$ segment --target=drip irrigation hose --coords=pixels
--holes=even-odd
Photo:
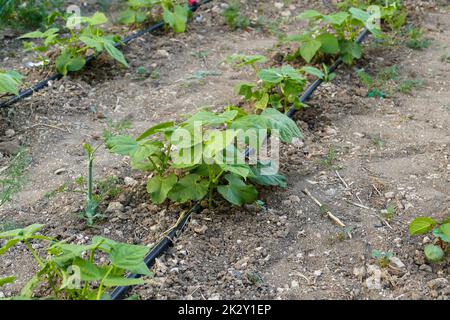
[[[184,229],[193,213],[199,213],[202,208],[199,201],[195,206],[189,210],[170,232],[156,245],[151,250],[144,260],[147,266],[150,268],[154,265],[155,259],[165,253],[173,243],[175,239]],[[318,79],[312,83],[302,95],[300,99],[301,102],[306,102],[323,81],[322,79]],[[130,286],[122,286],[114,289],[111,295],[112,300],[119,300],[124,298],[130,289]],[[366,27],[358,36],[355,42],[361,44],[369,33],[369,31]],[[329,68],[329,72],[334,72],[343,62],[341,58],[338,58],[334,64]],[[292,118],[298,109],[291,107],[286,114],[288,117]],[[141,276],[136,274],[132,274],[127,277],[130,278],[138,278]],[[248,157],[251,151],[250,149],[246,149],[245,156]]]
[[[11,97],[10,99],[0,103],[0,108],[4,108],[12,105],[17,102],[22,100],[27,97],[31,96],[35,92],[39,91],[48,86],[51,81],[55,81],[60,79],[64,76],[57,72],[27,89],[20,91],[18,95]],[[165,24],[164,20],[160,22],[141,30],[134,33],[126,37],[119,42],[114,44],[115,47],[123,46],[128,44],[132,41],[142,36],[147,33],[149,33],[162,28]],[[195,12],[198,8],[212,1],[213,0],[203,0],[192,5],[188,8],[192,11],[190,12]],[[91,55],[86,58],[86,64],[90,64],[96,57],[96,55]]]

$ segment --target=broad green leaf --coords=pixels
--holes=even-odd
[[[309,20],[310,19],[314,19],[322,17],[322,14],[319,12],[315,10],[307,10],[301,13],[301,14],[296,17],[299,19],[305,19]]]
[[[137,149],[131,155],[131,165],[133,169],[140,170],[147,170],[152,171],[156,169],[155,165],[159,166],[162,162],[163,152],[160,150],[165,146],[159,141],[139,141]]]
[[[268,132],[267,132],[270,127],[270,124],[266,118],[259,115],[248,115],[240,118],[236,120],[229,126],[233,129],[239,129],[242,131],[238,136],[238,144],[244,143],[250,147],[259,150],[262,144],[263,144]]]
[[[230,105],[225,108],[225,111],[236,111],[238,113],[236,117],[235,116],[235,120],[248,115],[248,113],[243,109],[237,106]]]
[[[44,33],[38,30],[35,31],[31,32],[30,32],[23,35],[18,38],[20,39],[29,39],[42,38],[44,37]]]
[[[112,246],[110,254],[110,259],[112,264],[117,267],[124,269],[136,274],[151,276],[151,273],[144,261],[145,257],[151,248],[147,247],[148,246],[132,245],[119,243]]]
[[[429,244],[425,246],[424,251],[426,258],[431,262],[438,262],[442,260],[444,256],[444,251],[438,246],[431,244]]]
[[[16,279],[16,277],[14,276],[8,276],[10,277],[0,278],[0,287],[4,286],[6,284],[14,282]]]
[[[265,92],[260,99],[256,101],[255,106],[256,109],[260,109],[262,110],[266,108],[269,102],[269,94],[266,92]]]
[[[49,37],[55,35],[58,31],[59,33],[59,29],[54,27],[55,28],[50,28],[46,30],[43,34],[44,37]]]
[[[97,12],[91,17],[81,17],[82,22],[85,22],[92,26],[96,25],[100,25],[105,23],[109,21],[108,20],[105,14],[101,12]]]
[[[163,203],[166,199],[168,194],[173,187],[177,182],[177,178],[175,174],[172,173],[165,177],[157,175],[149,180],[147,184],[147,191],[151,196],[153,202],[157,204]]]
[[[68,244],[63,242],[59,242],[54,244],[50,247],[48,251],[54,256],[55,256],[53,260],[57,263],[64,264],[77,258],[83,253],[96,248],[96,244],[86,245],[82,245]]]
[[[352,63],[354,58],[359,59],[362,55],[362,51],[361,46],[357,43],[352,41],[346,40],[340,42],[340,49],[342,56],[343,61],[348,64]]]
[[[353,8],[355,7],[351,8],[350,7],[349,11],[352,15],[353,18],[362,22],[365,24],[369,19],[370,18],[370,14],[367,12],[358,8]]]
[[[251,171],[251,169],[249,165],[245,164],[222,164],[221,167],[225,172],[229,172],[239,176],[243,177],[244,179],[248,177]]]
[[[128,10],[123,11],[119,14],[118,21],[123,24],[132,24],[136,22],[136,11],[131,9],[126,9]]]
[[[165,130],[169,129],[173,129],[173,128],[175,124],[172,120],[171,122],[166,122],[155,125],[148,129],[137,138],[136,141],[139,141],[144,139],[155,134],[155,133],[167,131]]]
[[[310,63],[312,59],[313,59],[317,52],[320,48],[322,44],[319,40],[315,39],[308,39],[308,40],[301,43],[300,50],[300,54],[304,60],[308,63]]]
[[[302,68],[303,71],[307,73],[315,76],[320,79],[323,79],[324,77],[324,73],[320,70],[314,67],[306,66]]]
[[[291,143],[294,138],[303,138],[302,134],[298,128],[295,122],[284,114],[272,108],[266,108],[260,115],[268,121],[270,129],[275,129],[279,131],[280,137],[281,140],[286,143]]]
[[[172,161],[172,167],[178,169],[184,169],[192,167],[201,163],[203,156],[202,143],[199,143],[187,148],[182,148],[175,150],[171,150],[170,154]]]
[[[269,128],[269,124],[266,118],[258,115],[249,115],[239,118],[231,123],[230,128],[235,129],[241,129],[245,131],[251,129],[257,129],[255,130],[263,129],[267,129]]]
[[[17,95],[19,94],[18,88],[18,84],[20,84],[22,77],[19,73],[15,72],[16,71],[2,72],[0,70],[0,94],[7,93],[11,93]]]
[[[205,158],[214,158],[217,154],[225,149],[230,145],[234,144],[236,136],[239,134],[240,130],[210,130],[205,133],[204,143],[203,154]]]
[[[86,60],[81,56],[74,56],[70,53],[68,52],[64,52],[56,59],[55,63],[57,70],[60,74],[67,75],[68,72],[75,72],[81,70],[85,66]]]
[[[209,181],[202,179],[200,175],[196,174],[188,174],[179,180],[179,182],[173,187],[168,196],[172,201],[182,203],[189,201],[198,201],[204,198],[208,191],[209,185]]]
[[[178,5],[173,6],[175,7],[173,12],[166,8],[164,8],[163,14],[163,18],[166,23],[169,24],[172,29],[177,33],[181,33],[185,32],[189,13],[188,9],[186,7]]]
[[[321,46],[320,49],[323,53],[330,54],[335,54],[339,53],[339,44],[337,38],[333,35],[329,33],[325,33],[320,35],[316,39],[321,42]]]
[[[323,16],[323,18],[322,18],[324,22],[341,26],[349,16],[349,14],[345,12],[339,12],[337,13]]]
[[[100,280],[104,278],[108,271],[108,267],[106,266],[100,267],[94,264],[89,261],[79,258],[75,258],[75,259],[72,264],[74,266],[78,267],[80,272],[80,280],[85,281],[93,281]]]
[[[434,219],[427,217],[416,217],[409,225],[409,232],[412,236],[426,233],[432,230],[432,228],[436,225],[436,221]]]
[[[217,190],[226,200],[235,205],[240,206],[247,203],[253,203],[257,199],[258,193],[253,185],[248,185],[239,177],[233,174],[226,174],[225,179],[230,183],[227,185],[222,185],[217,187]]]
[[[20,240],[20,241],[28,239],[33,236],[37,232],[41,230],[44,226],[45,225],[39,224],[33,224],[23,228],[15,229],[0,233],[0,239],[5,238],[3,239],[12,238],[16,238]]]
[[[98,236],[94,236],[92,239],[92,246],[97,249],[107,253],[110,253],[113,247],[119,243],[115,241],[104,237]]]
[[[279,69],[263,69],[258,72],[258,77],[264,82],[266,82],[272,84],[276,84],[280,83],[283,79],[283,75],[280,71]]]
[[[95,52],[101,52],[103,49],[103,42],[98,39],[86,36],[80,36],[79,39],[88,46],[88,47],[93,48],[97,51]]]
[[[116,48],[112,42],[108,41],[106,41],[105,43],[104,41],[104,46],[109,55],[122,64],[127,67],[129,67],[129,66],[122,52]]]
[[[267,186],[279,186],[283,188],[287,187],[286,179],[285,176],[274,172],[271,168],[271,163],[264,163],[258,162],[256,166],[251,167],[253,173],[249,177],[250,181],[257,184]]]
[[[106,143],[107,148],[112,152],[117,154],[130,156],[134,154],[138,149],[139,147],[138,142],[134,138],[130,136],[126,136],[118,135],[119,136],[114,136],[109,139]]]
[[[252,98],[253,94],[253,93],[252,89],[256,86],[252,84],[248,84],[244,83],[245,84],[238,84],[235,89],[238,94],[248,100]]]

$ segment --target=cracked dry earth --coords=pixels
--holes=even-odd
[[[448,217],[450,202],[450,130],[449,63],[441,62],[440,57],[447,53],[450,36],[449,13],[425,12],[424,25],[433,42],[425,51],[414,51],[400,46],[392,48],[373,48],[366,44],[367,54],[357,67],[375,71],[377,66],[397,65],[401,76],[423,78],[424,86],[410,95],[394,94],[384,99],[369,98],[351,67],[340,68],[335,81],[320,88],[310,103],[311,108],[300,112],[296,119],[306,138],[303,144],[282,147],[282,172],[287,175],[288,189],[263,189],[260,193],[266,209],[250,206],[235,208],[224,204],[213,210],[205,209],[195,216],[169,252],[159,259],[154,267],[156,275],[147,285],[132,289],[143,299],[446,299],[450,296],[449,262],[433,265],[427,264],[422,253],[423,245],[431,240],[426,237],[410,238],[406,224],[418,215],[429,215],[437,219]],[[255,31],[228,33],[220,23],[219,6],[211,5],[200,11],[204,18],[203,23],[193,23],[187,34],[156,37],[148,35],[133,43],[124,53],[134,69],[142,66],[160,76],[142,78],[132,71],[119,69],[105,62],[81,74],[55,83],[53,87],[34,96],[4,115],[20,143],[29,145],[33,158],[30,181],[14,203],[1,208],[1,220],[21,224],[46,223],[45,232],[61,238],[74,236],[79,244],[98,234],[120,241],[151,244],[177,220],[180,208],[172,205],[156,206],[149,203],[145,190],[146,175],[130,171],[127,161],[101,150],[95,162],[96,177],[119,176],[124,192],[110,201],[121,209],[108,211],[108,202],[102,206],[109,217],[90,230],[78,217],[83,205],[83,195],[71,193],[59,193],[49,198],[44,195],[85,172],[85,159],[81,144],[86,141],[95,143],[109,121],[132,120],[131,133],[136,135],[158,121],[177,119],[201,106],[210,105],[217,111],[225,105],[238,102],[233,90],[235,83],[255,79],[251,72],[232,70],[221,62],[228,55],[234,53],[273,55],[274,36]],[[0,276],[18,275],[18,282],[1,289],[6,296],[17,293],[34,269],[24,247],[19,246],[0,259]],[[380,268],[370,255],[373,249],[391,252],[396,257],[388,268]],[[316,203],[302,192],[306,189],[346,225],[344,230],[324,216]],[[323,10],[320,1],[291,4],[292,17],[305,7]],[[387,222],[381,211],[391,204],[396,205],[396,214]],[[270,2],[262,9],[273,19],[281,14]],[[251,15],[261,9],[257,1],[247,1],[246,12]],[[215,71],[202,80],[195,79],[196,71]],[[325,160],[330,150],[335,150],[335,160],[326,165]],[[301,26],[293,22],[284,31],[297,32]],[[45,123],[61,128],[31,127],[38,123]],[[374,143],[376,137],[383,141],[383,147]],[[200,51],[208,52],[200,58]],[[22,128],[33,128],[21,133]]]

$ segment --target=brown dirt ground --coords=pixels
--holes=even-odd
[[[410,238],[406,224],[416,216],[429,215],[438,219],[448,215],[450,208],[450,111],[448,87],[449,64],[441,61],[441,55],[448,54],[449,32],[449,13],[440,7],[423,5],[421,11],[427,34],[433,40],[428,50],[414,51],[402,46],[386,47],[367,44],[364,59],[355,67],[340,68],[335,82],[322,86],[310,103],[311,107],[297,115],[297,121],[306,137],[303,145],[284,146],[282,172],[287,175],[289,188],[260,190],[267,209],[261,210],[254,207],[232,208],[225,204],[212,211],[207,209],[193,218],[187,229],[168,253],[159,259],[155,267],[156,275],[148,285],[133,289],[144,299],[253,299],[449,299],[449,264],[427,265],[421,252],[427,238]],[[145,174],[131,171],[126,160],[100,150],[95,160],[95,174],[98,179],[110,176],[118,176],[123,190],[115,199],[108,199],[102,206],[103,211],[111,201],[122,202],[124,212],[112,212],[94,228],[86,228],[79,215],[83,208],[83,195],[71,192],[48,194],[65,183],[73,184],[75,177],[85,174],[85,158],[81,143],[96,142],[109,121],[132,120],[131,133],[137,134],[157,122],[181,117],[204,105],[218,110],[227,104],[240,102],[232,89],[238,82],[255,79],[250,70],[236,71],[221,62],[227,55],[238,52],[277,55],[276,39],[268,33],[258,30],[230,32],[220,18],[220,5],[212,4],[196,13],[204,20],[191,23],[187,34],[178,34],[145,35],[124,51],[132,68],[123,69],[106,61],[100,61],[81,74],[65,78],[43,91],[3,112],[2,132],[13,128],[15,136],[1,139],[28,146],[32,157],[28,184],[13,202],[2,207],[0,213],[2,223],[26,224],[46,223],[45,233],[61,238],[74,237],[77,243],[84,243],[95,235],[103,235],[117,240],[151,245],[176,221],[180,208],[173,205],[155,206],[149,202],[145,192]],[[384,99],[366,98],[367,92],[355,75],[355,69],[362,67],[369,71],[396,64],[401,78],[421,77],[425,85],[408,96],[397,92]],[[16,293],[29,277],[34,267],[24,247],[18,246],[0,259],[0,277],[13,274],[18,277],[17,283],[1,288],[6,296]],[[325,9],[319,2],[307,1],[279,10],[270,3],[246,1],[245,12],[254,18],[262,13],[270,19],[277,19],[288,9],[294,16],[305,8]],[[320,213],[319,207],[302,192],[306,187],[351,229],[351,239]],[[405,266],[380,269],[370,256],[373,249],[392,252]],[[387,224],[380,216],[390,202],[398,208],[395,215]],[[29,56],[16,56],[4,61],[9,66],[20,66]],[[191,77],[200,69],[221,73],[198,80]],[[336,159],[330,167],[322,163],[331,147],[336,150]],[[303,26],[295,22],[281,24],[284,31],[294,32]],[[140,77],[135,70],[142,65],[155,77]],[[137,181],[137,186],[125,186],[124,177],[131,177]],[[381,148],[373,142],[378,135],[385,143]],[[379,277],[379,285],[371,286],[370,280]],[[201,51],[208,53],[202,59],[195,56]],[[9,158],[5,149],[2,166]],[[336,169],[348,187],[337,177]]]

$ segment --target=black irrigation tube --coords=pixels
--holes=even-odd
[[[60,79],[64,76],[58,72],[54,73],[54,74],[32,86],[29,88],[22,91],[17,95],[10,98],[10,99],[0,103],[0,108],[4,108],[12,105],[17,102],[22,100],[27,97],[33,95],[33,93],[41,90],[49,85],[51,81],[55,81]],[[136,32],[122,39],[120,43],[116,43],[115,47],[123,46],[147,33],[149,33],[161,28],[165,25],[164,21],[161,21],[149,27]],[[199,7],[208,3],[213,0],[204,0],[188,7],[194,13]],[[86,58],[86,64],[90,64],[96,57],[96,55],[91,55]]]
[[[166,236],[155,246],[151,250],[144,260],[147,266],[150,268],[154,265],[155,259],[165,253],[173,243],[176,237],[182,233],[190,217],[194,213],[199,213],[202,208],[198,202],[197,204],[186,213],[182,217]],[[306,102],[312,95],[318,87],[322,84],[323,80],[322,79],[318,79],[312,83],[302,95],[300,99],[302,103]],[[122,286],[114,289],[111,295],[112,300],[120,300],[124,298],[130,289],[130,286]],[[355,43],[361,44],[369,33],[369,30],[365,28],[358,36]],[[329,69],[329,72],[334,72],[343,62],[340,57]],[[291,107],[286,114],[288,117],[292,118],[297,110],[295,107]],[[132,274],[127,277],[130,278],[138,278],[141,276],[136,274]],[[247,157],[250,153],[250,151],[248,148],[245,153]]]

